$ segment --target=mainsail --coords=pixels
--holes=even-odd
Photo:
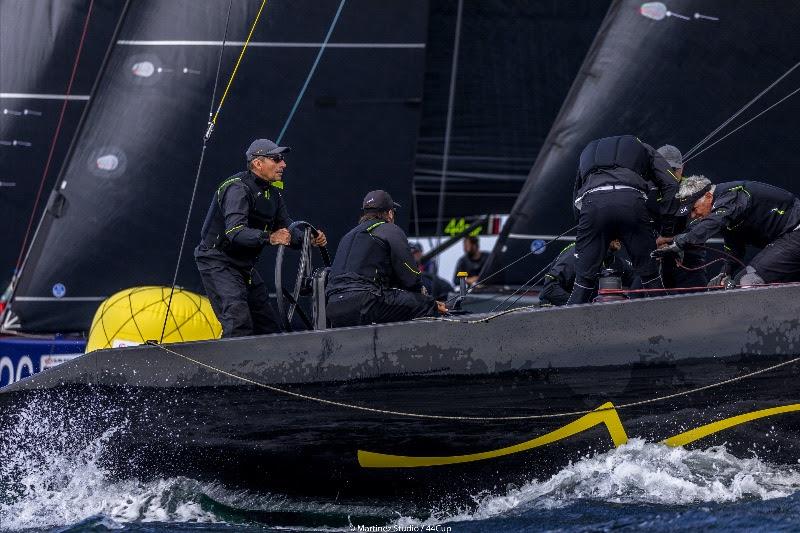
[[[496,247],[487,273],[531,251],[537,240],[544,241],[574,226],[571,204],[572,187],[579,153],[592,138],[631,133],[656,147],[669,142],[686,152],[766,89],[762,96],[696,150],[685,168],[687,173],[703,173],[715,182],[733,179],[755,179],[800,192],[796,177],[800,167],[799,135],[796,125],[800,112],[800,97],[791,98],[800,85],[800,70],[798,66],[800,41],[795,22],[800,16],[800,3],[779,1],[749,2],[671,0],[663,2],[614,1],[519,196]],[[507,281],[522,284],[554,257],[566,243],[553,243],[542,254],[530,257],[509,269]],[[740,130],[721,138],[747,122]]]
[[[13,317],[25,331],[85,331],[99,302],[122,287],[171,283],[206,125],[229,3],[186,0],[140,0],[132,2],[71,154],[54,189],[24,267],[12,305]],[[293,218],[310,220],[326,231],[333,245],[355,221],[365,191],[383,187],[408,206],[422,86],[428,6],[425,0],[350,1],[345,3],[326,49],[282,140],[293,148],[286,174],[285,195]],[[244,169],[244,150],[255,137],[276,137],[286,122],[341,2],[267,2],[225,104],[207,152],[178,284],[197,291],[201,287],[191,254],[212,192],[225,177]],[[220,79],[227,80],[261,2],[233,0]],[[267,270],[272,261],[261,261]]]
[[[34,205],[42,178],[47,178],[44,199],[58,172],[82,112],[90,97],[90,90],[96,77],[124,2],[112,0],[25,0],[1,0],[0,5],[0,207],[3,239],[0,244],[0,287],[5,288],[16,265],[31,220],[35,222]],[[43,175],[48,166],[47,177]]]

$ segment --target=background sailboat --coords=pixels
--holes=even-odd
[[[132,3],[72,152],[55,187],[20,278],[12,310],[22,329],[32,331],[85,331],[99,302],[119,289],[133,285],[170,284],[205,127],[227,12],[228,2],[205,3],[153,0]],[[380,187],[394,190],[393,184],[406,182],[411,173],[419,116],[428,6],[426,1],[375,3],[357,0],[346,2],[316,71],[282,141],[295,147],[286,176],[285,194],[293,217],[312,220],[325,230],[333,243],[349,228],[357,214],[364,191]],[[254,137],[276,137],[289,114],[336,12],[338,2],[267,3],[209,146],[192,220],[189,247],[193,245],[211,195],[220,181],[244,167],[244,150]],[[221,79],[227,79],[258,8],[258,2],[233,1]],[[189,248],[184,255],[178,285],[197,290],[200,286]],[[401,203],[408,203],[410,190],[404,188],[395,193]]]
[[[789,2],[732,3],[720,0],[699,3],[686,0],[644,3],[628,0],[613,3],[533,167],[493,253],[494,260],[487,268],[487,273],[529,252],[534,242],[560,234],[574,224],[570,202],[577,157],[590,139],[631,132],[656,147],[670,142],[691,155],[685,171],[704,174],[714,181],[748,178],[768,182],[800,193],[795,177],[800,167],[799,134],[795,124],[800,116],[800,98],[791,98],[800,86],[797,51],[800,38],[790,22],[800,16],[800,4]],[[554,243],[540,255],[533,255],[506,271],[508,282],[521,284],[555,257],[565,244]],[[767,88],[771,89],[693,152],[689,150]],[[722,138],[747,122],[741,130]]]
[[[1,0],[0,5],[0,210],[2,214],[3,237],[0,243],[0,286],[5,288],[9,283],[26,239],[30,237],[29,221],[34,229],[43,201],[35,205],[40,184],[44,179],[44,198],[55,179],[84,108],[89,101],[90,92],[124,3],[111,0],[66,0],[55,2],[48,0]]]

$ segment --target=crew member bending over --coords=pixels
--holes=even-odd
[[[621,240],[642,283],[643,288],[663,288],[657,262],[649,256],[656,239],[651,215],[645,205],[649,184],[653,184],[661,195],[658,204],[662,218],[675,215],[676,208],[674,197],[679,181],[671,172],[668,164],[657,151],[630,134],[591,141],[581,153],[574,191],[574,206],[579,211],[576,241],[576,279],[568,304],[588,303],[596,289],[595,281],[610,241],[617,237]]]
[[[376,190],[367,194],[362,205],[363,213],[357,226],[345,235],[339,244],[331,270],[326,291],[327,301],[327,315],[332,327],[350,326],[411,320],[418,317],[433,316],[446,312],[444,304],[423,293],[421,274],[411,254],[407,237],[395,223],[395,209],[399,206],[386,191]]]
[[[741,265],[748,244],[762,249],[750,262],[742,273],[739,285],[753,285],[776,282],[800,281],[800,214],[800,200],[793,194],[775,186],[753,181],[734,181],[715,185],[703,176],[692,176],[683,180],[677,198],[691,208],[691,217],[694,221],[686,232],[671,238],[661,238],[658,243],[661,247],[652,254],[657,257],[669,254],[679,254],[688,247],[702,244],[719,232],[723,234],[727,256],[722,272],[711,281],[708,285],[726,285],[728,280]]]

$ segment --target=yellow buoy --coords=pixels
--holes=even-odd
[[[170,294],[171,287],[151,286],[126,289],[111,296],[102,303],[95,314],[87,343],[86,352],[107,348],[137,345],[149,340],[160,340]],[[213,311],[207,298],[189,291],[175,288],[163,340],[164,343],[198,340],[216,339],[220,337],[222,328]]]

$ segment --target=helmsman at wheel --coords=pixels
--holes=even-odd
[[[394,223],[396,208],[400,207],[385,190],[376,190],[367,194],[362,204],[362,215],[357,225],[343,237],[339,244],[329,276],[326,290],[327,300],[327,316],[332,326],[337,327],[403,321],[425,316],[434,316],[445,311],[444,304],[424,293],[421,274],[411,253],[407,237],[401,228]]]
[[[248,170],[236,174],[221,183],[215,192],[201,231],[201,242],[195,249],[195,260],[212,307],[223,327],[223,337],[232,337],[281,332],[280,322],[269,303],[267,289],[255,266],[261,252],[267,244],[299,246],[302,236],[299,231],[291,235],[288,228],[292,222],[279,189],[275,183],[281,180],[287,164],[284,155],[290,151],[290,147],[282,147],[268,139],[256,139],[245,152]],[[320,231],[313,245],[324,246],[326,242],[325,234]]]
[[[596,289],[600,266],[611,241],[616,238],[621,240],[632,262],[634,270],[641,280],[642,288],[663,288],[657,261],[650,257],[655,239],[652,217],[646,207],[647,193],[651,184],[655,186],[660,196],[657,203],[662,219],[674,215],[676,208],[674,196],[678,188],[678,180],[663,157],[649,145],[630,135],[597,139],[589,143],[581,154],[574,189],[574,205],[578,212],[576,278],[568,304],[588,303]]]
[[[725,278],[733,275],[741,267],[748,244],[762,249],[740,273],[739,285],[756,285],[766,283],[800,281],[800,200],[792,193],[771,185],[754,181],[734,181],[714,185],[704,176],[692,176],[682,181],[677,197],[691,212],[692,223],[687,231],[670,239],[659,239],[661,247],[653,255],[679,254],[686,248],[703,244],[714,235],[722,233],[727,254],[723,270],[709,285],[727,284]]]

